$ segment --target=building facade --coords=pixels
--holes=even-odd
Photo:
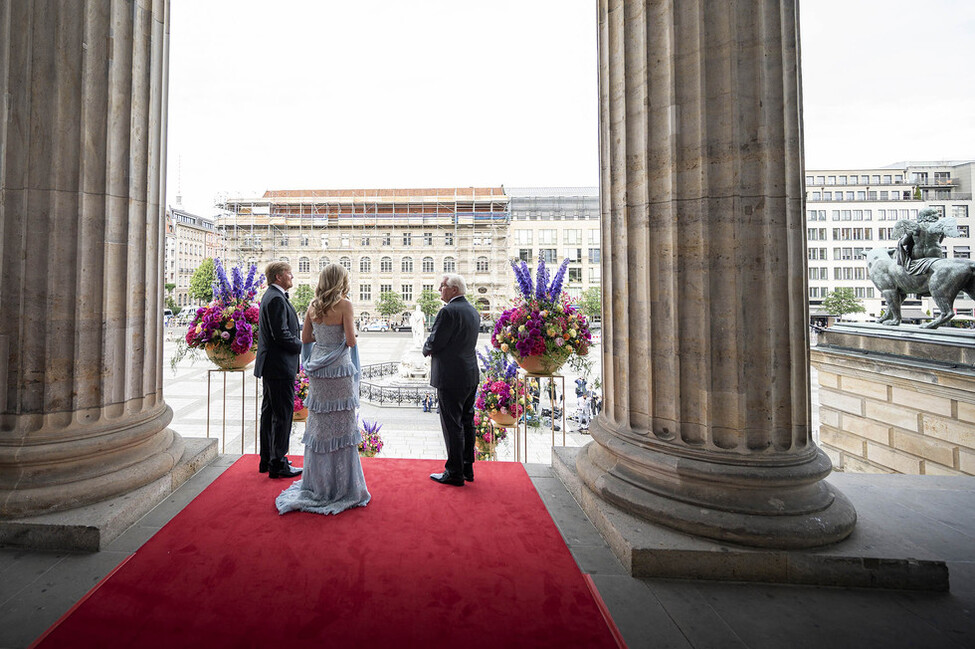
[[[874,319],[879,317],[885,302],[867,275],[866,252],[875,247],[895,247],[893,225],[900,219],[916,219],[919,211],[929,207],[936,209],[944,216],[956,218],[961,236],[943,240],[942,248],[948,258],[970,258],[972,241],[973,186],[975,182],[975,161],[946,161],[942,162],[900,162],[885,167],[862,169],[807,170],[805,176],[807,229],[808,289],[810,312],[812,319],[828,316],[821,306],[824,297],[839,286],[852,288],[865,307],[865,313],[855,317]],[[904,318],[922,318],[937,312],[931,298],[908,299],[904,304]],[[972,317],[975,302],[961,293],[955,303],[956,314]]]
[[[513,260],[524,260],[533,268],[543,259],[547,266],[555,266],[565,259],[569,260],[564,287],[570,296],[576,301],[587,288],[600,286],[601,278],[600,207],[598,187],[557,188],[536,187],[532,188],[506,188],[511,215],[511,231],[508,256]]]
[[[189,297],[190,280],[205,258],[219,257],[222,249],[220,236],[212,219],[192,214],[177,207],[170,207],[166,209],[164,281],[168,284],[176,284],[171,296],[179,307],[196,306],[200,302]]]
[[[217,226],[225,238],[230,261],[242,264],[256,264],[261,271],[272,260],[288,261],[295,275],[295,286],[315,287],[320,270],[331,262],[341,263],[351,272],[351,297],[359,320],[379,319],[378,302],[383,292],[396,292],[405,304],[405,313],[387,318],[396,325],[409,314],[423,290],[436,291],[444,273],[460,273],[468,282],[468,296],[487,319],[499,312],[509,291],[510,273],[507,263],[509,221],[508,200],[502,187],[471,188],[294,190],[268,191],[263,196],[226,198]]]

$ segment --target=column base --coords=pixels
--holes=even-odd
[[[642,445],[638,446],[603,428],[598,417],[591,429],[594,441],[582,449],[576,461],[577,474],[592,492],[630,514],[697,536],[754,547],[789,549],[818,547],[842,541],[854,530],[857,514],[849,500],[823,480],[832,469],[828,458],[818,447],[792,464],[717,462],[671,454]]]
[[[180,448],[181,459],[164,475],[141,487],[107,500],[65,511],[0,521],[0,546],[39,550],[97,552],[121,534],[217,457],[217,439],[185,439],[175,433],[174,445]]]

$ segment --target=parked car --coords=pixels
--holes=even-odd
[[[363,330],[372,332],[377,331],[388,331],[389,327],[387,323],[382,321],[371,321],[363,327]]]
[[[482,333],[493,333],[495,324],[493,321],[485,320],[481,320],[479,327],[479,331]]]

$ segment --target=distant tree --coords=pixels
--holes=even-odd
[[[406,306],[399,294],[391,291],[381,293],[377,305],[377,309],[381,315],[388,317],[398,313],[402,313],[406,308]]]
[[[842,318],[845,315],[849,313],[860,313],[865,311],[863,304],[855,295],[854,289],[849,287],[839,287],[831,292],[823,299],[822,306],[823,310],[830,314],[834,314]]]
[[[181,308],[177,303],[172,294],[173,290],[177,287],[175,283],[168,283],[164,284],[167,295],[165,301],[166,308],[170,309],[173,315],[179,314]]]
[[[291,294],[290,300],[293,306],[298,313],[303,313],[307,310],[310,303],[314,297],[314,291],[309,285],[298,285]]]
[[[429,318],[437,314],[442,305],[442,301],[436,291],[429,290],[422,291],[417,300],[422,312]]]
[[[206,258],[195,271],[191,279],[188,293],[191,298],[206,303],[210,302],[213,298],[213,284],[216,278],[215,271],[215,265],[212,258]]]
[[[167,283],[163,286],[165,286],[165,290],[167,293],[171,293],[175,289],[177,285],[174,283]]]
[[[601,287],[595,286],[583,291],[580,300],[580,308],[583,314],[590,320],[601,318]]]

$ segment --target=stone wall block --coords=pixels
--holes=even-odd
[[[878,443],[890,445],[891,441],[890,433],[891,429],[889,425],[861,417],[857,417],[849,414],[844,414],[842,420],[842,424],[841,428],[845,431],[865,438]]]
[[[894,386],[892,389],[892,396],[891,400],[894,404],[927,412],[930,412],[948,417],[952,417],[952,399],[902,387]]]
[[[938,464],[938,463],[930,461],[926,461],[924,467],[924,475],[951,476],[965,476],[966,474],[956,469]]]
[[[822,407],[832,408],[843,412],[861,416],[864,414],[864,400],[858,396],[845,394],[837,391],[826,389],[821,389],[819,393],[820,405]]]
[[[970,423],[975,424],[975,403],[959,399],[957,402],[957,419]]]
[[[916,432],[920,430],[918,421],[921,415],[915,410],[910,408],[898,406],[888,403],[880,403],[868,400],[865,404],[864,412],[863,413],[865,417],[877,420],[883,422],[908,430]]]
[[[886,446],[877,444],[873,442],[867,442],[866,458],[875,463],[891,469],[895,472],[909,474],[918,475],[922,473],[923,460],[915,456],[892,449]]]
[[[923,434],[963,447],[975,450],[975,424],[931,415],[923,415],[923,421],[922,430]]]
[[[840,389],[845,392],[857,394],[880,401],[888,401],[888,388],[886,384],[882,383],[849,376],[839,376],[840,385]]]
[[[825,370],[821,370],[818,377],[819,385],[823,387],[831,388],[840,389],[840,375]]]
[[[959,448],[958,451],[958,468],[967,475],[975,475],[975,451]]]
[[[845,451],[848,453],[862,457],[866,457],[866,440],[846,432],[828,427],[822,427],[820,433],[820,437],[823,444]]]
[[[843,463],[844,471],[859,473],[880,474],[889,474],[896,472],[889,467],[880,465],[862,458],[857,457],[844,454]]]
[[[842,428],[841,423],[841,414],[839,411],[828,408],[823,408],[821,405],[819,415],[820,425],[828,425],[837,428]]]
[[[955,458],[956,446],[952,444],[918,434],[904,431],[895,428],[892,432],[892,447],[899,450],[924,458],[949,467],[955,467]]]

